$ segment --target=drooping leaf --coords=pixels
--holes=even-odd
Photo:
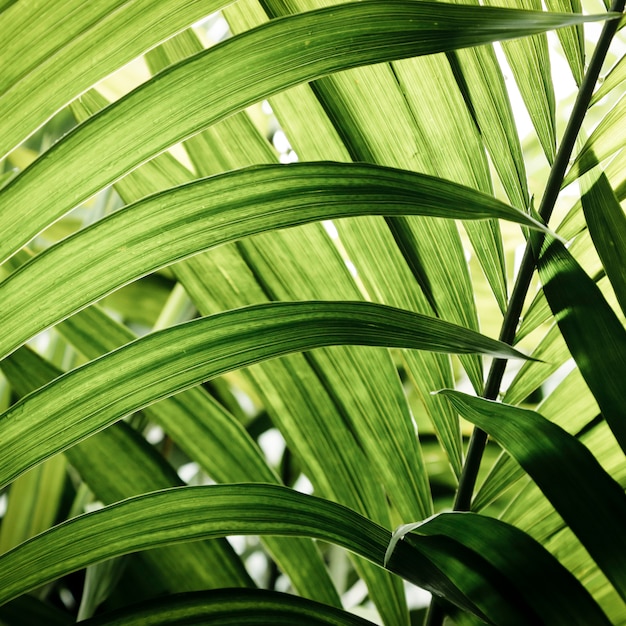
[[[452,217],[507,215],[524,223],[541,227],[529,217],[494,198],[455,184],[416,174],[371,165],[325,164],[297,164],[289,166],[260,166],[198,181],[154,196],[122,210],[65,240],[19,270],[0,286],[4,310],[21,310],[26,318],[7,317],[8,326],[0,343],[0,354],[6,354],[36,333],[118,287],[159,268],[213,246],[271,229],[298,225],[311,221],[372,213],[404,214],[412,213]],[[43,308],[37,303],[49,289],[51,283],[57,286],[54,302]],[[27,302],[34,308],[30,314]],[[77,263],[82,271],[77,276]]]
[[[592,173],[587,176],[583,176],[581,180],[581,202],[589,232],[602,263],[622,310],[626,315],[626,216],[605,175],[600,172],[596,176]]]
[[[626,540],[622,531],[626,518],[626,495],[618,483],[605,471],[588,449],[575,438],[535,412],[447,390],[442,392],[464,417],[493,436],[529,474],[584,546],[621,595],[626,599],[626,575],[621,564],[621,555],[626,547]]]
[[[0,247],[0,259],[4,260],[49,224],[78,204],[141,163],[184,138],[254,102],[293,85],[350,67],[454,49],[501,39],[536,33],[550,28],[606,18],[602,16],[569,16],[480,7],[395,1],[395,10],[391,11],[389,1],[367,0],[277,20],[226,41],[158,75],[70,133],[1,191],[0,229],[4,234]],[[200,76],[210,76],[210,88],[201,80]]]
[[[424,522],[400,527],[395,531],[386,555],[387,566],[393,569],[397,558],[393,552],[401,542],[407,543],[426,556],[477,604],[477,608],[488,618],[488,624],[583,624],[595,623],[608,625],[609,621],[578,580],[538,543],[520,530],[498,520],[471,513],[444,513]]]
[[[66,455],[69,461],[78,471],[97,499],[107,504],[132,496],[165,488],[181,486],[182,482],[172,467],[139,435],[124,423],[119,423],[67,450]],[[241,561],[226,541],[203,542],[194,546],[183,545],[163,548],[155,553],[149,552],[142,555],[146,569],[145,575],[150,578],[156,592],[178,592],[208,588],[254,586]],[[25,395],[54,379],[62,373],[36,354],[24,348],[16,352],[2,363],[2,370],[20,395]],[[214,564],[210,569],[204,565],[208,562]]]
[[[259,481],[269,483],[278,482],[275,472],[268,466],[260,450],[247,433],[245,428],[201,387],[195,387],[145,408],[146,415],[157,424],[194,460],[217,482],[242,482]],[[264,541],[273,557],[301,595],[327,604],[338,605],[339,600],[318,552],[310,542],[294,538],[267,537]],[[95,307],[90,307],[62,323],[58,329],[75,347],[89,358],[94,359],[135,339],[135,335]],[[21,350],[4,361],[9,363],[20,354]],[[48,381],[40,380],[39,387]]]
[[[623,97],[607,114],[593,131],[576,157],[563,182],[563,188],[571,183],[595,166],[621,149],[626,145],[626,97]]]
[[[226,2],[213,0],[209,2],[172,0],[147,4],[138,1],[106,0],[93,3],[71,0],[47,4],[45,8],[35,3],[16,3],[0,15],[0,32],[4,34],[0,60],[3,71],[0,80],[0,108],[3,112],[0,121],[0,159],[22,142],[60,109],[89,87],[172,34],[222,7]]]
[[[388,490],[404,519],[419,519],[431,513],[429,492],[412,423],[399,387],[397,373],[388,353],[360,355],[358,368],[352,362],[356,348],[334,349],[333,362],[325,361],[322,369],[314,363],[324,354],[293,355],[278,361],[266,362],[244,372],[245,385],[253,384],[274,425],[278,427],[317,493],[349,506],[381,524],[390,525],[384,490]],[[223,247],[175,265],[175,273],[203,315],[273,299],[361,299],[361,295],[340,256],[319,223],[286,232],[269,233],[252,241]],[[202,171],[230,170],[253,163],[272,162],[276,159],[265,137],[261,136],[244,112],[226,120],[184,143],[194,162],[202,162]],[[355,569],[370,589],[370,596],[385,623],[395,624],[409,623],[401,582],[365,560],[354,557]],[[186,179],[187,171],[165,153],[115,185],[126,202]],[[384,459],[377,449],[375,457],[365,457],[376,444],[370,424],[395,432],[384,445],[397,448]],[[311,584],[312,574],[297,565],[297,555],[288,550],[278,555],[296,563],[295,580],[302,589]],[[386,405],[369,412],[369,402],[378,402],[373,394],[383,392]],[[368,382],[380,376],[381,386],[373,390]],[[350,378],[350,385],[336,384],[342,375]],[[174,415],[167,420],[182,435]],[[187,46],[192,38],[182,36],[176,40]],[[193,442],[196,457],[207,459]],[[221,281],[207,281],[206,276],[221,276]],[[221,439],[229,450],[228,437]],[[272,267],[269,274],[264,270],[268,263]],[[266,543],[280,540],[268,538]]]
[[[162,626],[182,624],[210,624],[216,626],[242,624],[254,624],[262,626],[301,624],[305,626],[373,626],[372,623],[351,613],[287,594],[264,590],[247,590],[225,589],[213,592],[200,592],[180,594],[141,604],[125,610],[106,614],[83,622],[85,626]]]
[[[0,602],[4,602],[28,589],[95,562],[130,552],[170,543],[237,534],[262,534],[310,536],[339,545],[381,566],[386,562],[391,570],[494,623],[504,616],[510,624],[536,624],[532,603],[545,601],[546,589],[532,585],[533,576],[509,573],[514,582],[503,578],[498,569],[515,569],[500,549],[490,554],[492,563],[477,551],[488,527],[490,546],[496,526],[504,545],[509,545],[511,535],[531,573],[547,579],[571,604],[572,623],[586,623],[575,616],[600,624],[608,623],[581,586],[550,555],[520,532],[499,522],[470,514],[449,514],[432,519],[421,526],[419,533],[395,544],[387,560],[384,556],[391,537],[390,532],[346,507],[281,487],[269,485],[245,484],[179,488],[142,495],[67,521],[0,557]],[[484,594],[478,596],[479,609],[468,596],[468,592],[476,593],[477,584]],[[540,559],[526,559],[528,549]],[[515,601],[513,611],[507,603]],[[529,602],[522,592],[531,596]],[[569,623],[560,619],[556,623]]]
[[[582,269],[560,242],[549,238],[544,243],[538,263],[539,272],[543,285],[544,293],[570,352],[622,449],[626,450],[626,422],[623,418],[623,408],[626,404],[626,387],[623,383],[626,372],[626,331],[594,282]]]
[[[277,303],[248,307],[200,319],[152,334],[108,355],[73,371],[16,404],[0,417],[0,432],[6,452],[0,463],[0,482],[5,485],[33,465],[98,431],[130,412],[215,376],[271,358],[331,345],[350,344],[466,352],[478,351],[500,356],[524,358],[520,353],[500,342],[443,321],[389,307],[362,302],[303,302],[299,303]],[[29,438],[29,449],[23,450],[24,436]]]

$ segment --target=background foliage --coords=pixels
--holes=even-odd
[[[435,3],[418,0],[366,0],[339,4],[305,0],[184,1],[102,0],[96,3],[0,0],[0,233],[0,442],[0,621],[5,624],[278,624],[626,624],[625,454],[626,446],[626,278],[624,46],[618,30],[624,1],[608,4],[570,0]],[[573,95],[564,97],[563,80],[571,82]]]

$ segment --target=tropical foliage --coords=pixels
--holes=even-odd
[[[618,33],[625,2],[581,4],[576,0],[499,0],[453,4],[412,0],[319,1],[77,0],[1,0],[0,5],[0,280],[0,503],[0,622],[4,624],[383,624],[626,624],[626,464],[626,221],[621,203],[626,196],[625,69]],[[552,78],[559,72],[576,84],[575,102],[563,99]],[[523,127],[510,72],[532,129]]]

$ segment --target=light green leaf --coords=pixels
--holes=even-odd
[[[492,8],[409,2],[393,0],[395,10],[391,11],[389,1],[369,0],[280,19],[228,40],[158,75],[73,131],[0,191],[0,231],[4,233],[0,248],[1,261],[11,255],[46,226],[78,204],[141,163],[179,141],[252,103],[290,86],[351,67],[475,45],[503,38],[521,36],[582,21],[605,19],[605,16],[566,16]],[[209,86],[198,77],[211,77]]]
[[[621,555],[626,548],[626,540],[623,529],[626,519],[626,497],[622,488],[602,467],[588,449],[576,439],[535,412],[447,390],[442,392],[464,417],[493,436],[529,474],[613,584],[622,597],[626,599],[626,573],[621,563]],[[598,520],[602,520],[601,533],[598,528]]]
[[[508,197],[514,206],[525,210],[530,202],[523,156],[504,79],[493,49],[489,47],[480,47],[461,51],[450,55],[452,66],[462,87],[470,109],[474,115],[482,137]]]
[[[615,65],[611,69],[607,75],[601,80],[600,86],[594,94],[590,103],[591,107],[603,98],[614,89],[622,84],[626,79],[626,55],[623,55]]]
[[[546,157],[550,165],[554,161],[556,146],[555,98],[550,69],[550,61],[547,38],[544,34],[502,43],[502,47],[523,99]],[[519,6],[527,9],[542,10],[541,0],[520,0]],[[501,0],[489,0],[488,5],[507,5]]]
[[[611,156],[626,145],[626,96],[615,104],[594,130],[577,155],[563,182],[562,187],[569,185],[582,175],[607,158]]]
[[[346,504],[382,524],[390,524],[385,489],[405,519],[417,519],[430,515],[429,489],[420,456],[420,449],[390,355],[382,351],[367,351],[354,348],[334,348],[333,362],[325,361],[323,371],[316,362],[323,354],[294,355],[279,361],[266,362],[245,372],[246,384],[257,386],[263,404],[318,494]],[[175,265],[176,275],[204,314],[274,299],[358,299],[362,297],[341,258],[320,223],[288,231],[272,232],[236,246],[225,246]],[[264,137],[254,128],[245,112],[225,120],[184,144],[194,159],[210,172],[233,169],[255,162],[273,162],[275,157]],[[385,623],[394,624],[409,623],[401,583],[367,561],[355,557],[355,569],[368,585],[370,596]],[[128,201],[187,178],[186,171],[165,153],[116,184],[117,191]],[[281,556],[296,564],[288,571],[301,589],[311,584],[311,574],[297,565],[297,555],[290,551]],[[371,432],[371,425],[395,433],[385,437],[385,447],[398,446],[384,459]],[[349,385],[338,385],[334,378],[349,377]],[[221,276],[223,280],[207,282],[205,276]],[[372,388],[369,381],[380,378],[380,385]],[[190,36],[177,38],[178,42],[189,43]],[[172,415],[169,429],[179,422]],[[230,449],[230,442],[225,436],[223,447]],[[369,410],[370,402],[376,402],[376,411]],[[356,368],[353,353],[360,352]],[[377,397],[381,392],[385,403],[381,405]],[[272,267],[269,275],[264,272],[268,263]],[[368,454],[373,446],[377,451],[373,457]],[[206,402],[195,410],[205,410]],[[201,454],[210,454],[213,446]],[[215,458],[225,456],[221,450]]]
[[[581,25],[569,28],[560,30],[557,33],[567,60],[577,85],[580,85],[582,81],[585,67],[585,47],[583,26]],[[583,11],[580,0],[546,0],[546,7],[552,11],[570,12],[574,14],[579,14]]]
[[[48,461],[40,467],[34,468],[16,480],[11,489],[7,509],[3,516],[0,531],[0,552],[4,552],[53,525],[59,512],[66,474],[66,463],[64,458],[60,457]]]
[[[100,0],[94,3],[77,0],[48,3],[44,8],[38,3],[18,2],[0,15],[0,31],[4,34],[0,60],[3,71],[0,80],[0,108],[3,112],[0,122],[0,159],[22,142],[65,105],[88,88],[161,41],[225,5],[228,1],[169,0],[145,4],[138,0]]]
[[[201,387],[195,387],[144,408],[146,415],[157,424],[193,459],[217,482],[245,482],[260,481],[270,483],[278,483],[277,475],[267,464],[260,450],[247,433],[244,427]],[[339,600],[317,549],[308,540],[267,537],[264,542],[281,569],[288,575],[296,590],[303,596],[332,605],[340,605]],[[58,329],[75,347],[89,358],[93,359],[137,338],[129,330],[118,324],[96,307],[90,307],[62,323]],[[6,360],[12,360],[19,351]]]
[[[306,302],[259,305],[215,315],[155,333],[71,372],[13,406],[0,417],[0,432],[6,452],[0,462],[0,483],[7,484],[31,466],[95,433],[127,414],[204,380],[270,358],[332,345],[355,344],[441,351],[484,352],[502,357],[524,357],[520,353],[497,341],[438,319],[370,303]],[[30,440],[28,450],[23,449],[24,436]]]
[[[66,451],[66,456],[95,495],[96,499],[108,504],[132,496],[164,488],[182,486],[182,482],[172,467],[138,434],[124,423],[118,423]],[[156,591],[172,593],[206,588],[250,586],[254,585],[238,556],[226,541],[219,541],[169,547],[142,555],[146,573]],[[62,373],[34,353],[24,347],[2,362],[2,370],[20,395],[24,395],[56,378]],[[208,568],[204,565],[208,562],[214,563],[214,567]]]
[[[450,183],[422,175],[372,166],[328,163],[262,166],[205,179],[153,196],[110,216],[47,250],[0,285],[3,310],[21,310],[25,317],[7,316],[7,324],[0,343],[0,354],[6,354],[36,333],[119,287],[154,270],[214,246],[268,230],[339,217],[384,213],[391,215],[411,213],[452,217],[510,216],[522,223],[540,226],[529,217],[490,196]],[[39,303],[52,284],[57,287],[54,301],[42,308]]]
[[[261,534],[310,536],[339,545],[382,566],[391,533],[346,507],[276,486],[246,484],[179,488],[139,496],[68,521],[0,557],[0,602],[92,563],[123,554],[169,543],[238,534]],[[515,535],[518,555],[530,549],[540,560],[522,558],[529,568],[523,584],[520,573],[511,575],[528,592],[528,582],[541,576],[560,587],[575,622],[582,624],[575,616],[600,624],[608,623],[577,581],[558,565],[550,555],[529,539],[521,547],[522,533],[499,522],[470,514],[448,514],[421,525],[418,533],[396,543],[388,561],[389,568],[495,624],[498,616],[506,615],[510,624],[531,624],[535,614],[512,584],[503,581],[491,587],[499,571],[476,550],[476,529],[490,529],[490,543],[496,526],[506,546]],[[477,585],[484,589],[478,601],[490,612],[487,618],[465,594]],[[511,559],[491,554],[497,565],[511,567]],[[530,590],[540,600],[545,597],[545,588],[531,585]],[[513,611],[508,603],[516,600]]]

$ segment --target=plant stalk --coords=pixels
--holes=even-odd
[[[546,224],[552,215],[575,143],[590,103],[591,98],[610,45],[619,25],[619,18],[606,21],[577,95],[575,103],[549,175],[538,212]],[[499,335],[499,340],[512,345],[537,261],[535,251],[539,249],[537,242],[543,241],[543,235],[538,233],[538,237],[529,237],[524,254]],[[474,428],[470,440],[453,507],[453,511],[469,511],[478,473],[488,436],[482,429]],[[502,359],[493,359],[482,396],[490,400],[497,399],[505,370],[507,361]],[[425,626],[441,626],[446,613],[433,597],[425,622]],[[626,0],[613,0],[610,11],[620,13],[624,11]]]

